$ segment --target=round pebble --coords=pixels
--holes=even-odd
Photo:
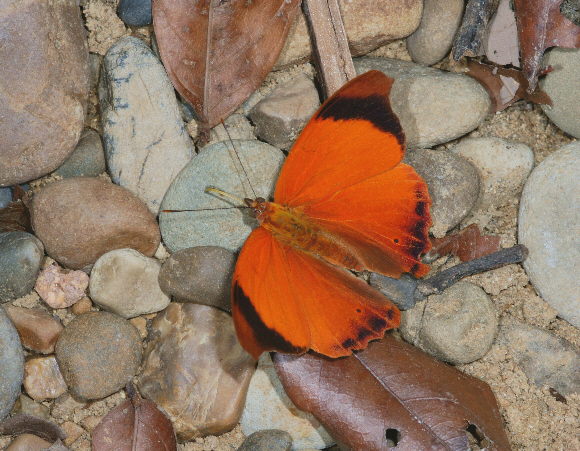
[[[254,227],[258,225],[257,221],[249,216],[248,208],[237,208],[241,204],[203,191],[209,187],[215,187],[240,198],[261,196],[266,199],[272,197],[278,175],[284,160],[284,155],[279,149],[256,140],[234,140],[233,144],[242,163],[244,170],[240,167],[231,142],[220,142],[208,147],[193,159],[176,178],[167,192],[162,204],[161,210],[193,210],[195,211],[160,212],[159,221],[164,244],[172,253],[189,247],[206,246],[217,246],[236,251],[241,247]],[[246,172],[256,195],[252,191],[244,173]]]
[[[159,285],[162,291],[169,296],[173,296],[179,301],[188,301],[213,306],[227,311],[231,311],[231,288],[236,259],[234,254],[229,250],[218,247],[205,246],[184,249],[173,254],[165,261],[159,274]]]
[[[424,0],[424,7],[420,25],[417,30],[406,39],[407,49],[412,59],[417,63],[428,66],[435,64],[442,60],[450,52],[453,42],[461,23],[465,6],[464,0]]]
[[[270,357],[268,353],[262,353],[258,363],[258,367],[251,380],[244,409],[240,423],[242,432],[247,436],[261,430],[270,429],[277,429],[287,431],[293,439],[293,449],[315,448],[320,449],[327,448],[335,443],[326,431],[311,414],[298,410],[286,394],[279,380]]]
[[[150,338],[144,358],[145,366],[139,377],[139,389],[143,396],[159,405],[172,421],[178,438],[185,441],[198,437],[221,434],[232,429],[238,422],[244,406],[246,391],[256,364],[251,356],[242,348],[237,339],[232,319],[229,314],[212,307],[190,303],[173,303],[156,317],[151,327]]]
[[[458,225],[463,218],[469,213],[477,201],[479,194],[480,177],[477,169],[465,159],[457,155],[444,151],[422,150],[416,150],[405,155],[404,162],[412,166],[427,184],[432,203],[430,211],[433,222],[430,229],[430,233],[438,238],[444,237],[447,231]]]
[[[385,58],[356,58],[354,62],[357,75],[376,68],[395,80],[391,91],[390,100],[393,110],[398,117],[404,130],[408,149],[426,148],[450,141],[464,135],[478,127],[484,120],[490,111],[491,101],[485,89],[475,80],[465,75],[446,72],[409,62]]]
[[[479,203],[476,207],[480,209],[499,208],[510,200],[516,198],[524,182],[530,173],[534,164],[534,155],[530,147],[522,143],[514,143],[495,137],[485,137],[481,138],[468,138],[450,149],[450,151],[464,158],[474,165],[479,171],[481,179]]]
[[[152,23],[152,0],[120,0],[118,10],[118,15],[126,25],[136,27],[141,27],[149,25]]]
[[[20,388],[22,383],[24,371],[24,354],[17,331],[5,310],[0,306],[0,345],[0,421],[4,419],[11,410],[20,393]]]
[[[110,250],[121,248],[133,248],[148,256],[152,256],[157,249],[160,241],[159,227],[155,218],[144,203],[127,190],[98,178],[86,177],[74,177],[49,184],[33,197],[31,210],[32,224],[37,236],[44,244],[48,255],[66,267],[88,271],[99,257]]]
[[[575,326],[580,328],[580,271],[578,264],[580,257],[580,199],[577,195],[580,191],[580,143],[571,143],[553,153],[542,161],[529,176],[522,194],[518,222],[518,241],[528,247],[529,255],[524,263],[524,267],[534,287],[544,300],[558,311],[559,316]]]
[[[429,296],[426,301],[418,302],[412,310],[403,311],[400,330],[402,337],[408,342],[439,359],[453,364],[470,363],[484,356],[492,346],[497,331],[498,325],[493,304],[490,298],[481,288],[466,281],[461,281],[445,290],[442,294]]]
[[[108,50],[103,62],[99,87],[99,96],[105,149],[110,175],[115,183],[126,188],[143,200],[154,214],[158,214],[160,204],[171,182],[194,155],[194,147],[184,125],[173,87],[162,64],[147,45],[140,39],[128,36],[120,39]]]
[[[44,247],[41,241],[33,235],[20,231],[0,233],[0,303],[21,297],[31,292],[34,287],[36,280],[44,254]]]
[[[161,291],[158,281],[161,264],[156,260],[146,256],[133,249],[117,249],[102,255],[97,261],[92,269],[90,281],[90,294],[92,301],[104,309],[117,314],[125,318],[131,318],[141,315],[157,312],[167,307],[171,299]]]
[[[2,45],[0,49],[0,77],[2,84],[0,95],[2,150],[2,163],[0,167],[0,187],[29,181],[49,173],[60,166],[75,148],[82,130],[86,112],[89,87],[89,72],[87,38],[77,1],[67,0],[52,2],[41,0],[33,0],[24,2],[2,2]]]
[[[95,131],[91,129],[85,129],[82,134],[80,140],[72,153],[67,159],[53,174],[66,178],[81,176],[97,176],[102,173],[106,172],[106,166],[103,145],[99,134]]]
[[[103,398],[120,390],[138,371],[142,355],[142,347],[138,330],[126,320],[115,314],[100,311],[82,314],[68,324],[60,335],[56,345],[56,356],[59,367],[71,393],[81,399],[87,400]]]
[[[255,432],[245,439],[241,446],[236,451],[290,451],[292,448],[292,437],[287,432],[273,429],[268,429]]]

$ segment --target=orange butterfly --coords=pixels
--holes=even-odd
[[[401,313],[392,303],[349,271],[368,270],[396,278],[406,272],[418,277],[425,275],[430,267],[420,262],[420,255],[429,250],[428,229],[431,223],[429,210],[431,203],[425,183],[410,166],[401,163],[405,149],[405,138],[401,125],[390,107],[389,96],[393,80],[375,69],[353,79],[326,101],[306,126],[292,148],[279,176],[273,202],[245,199],[251,213],[261,225],[250,234],[242,249],[234,272],[232,294],[232,315],[240,343],[256,360],[264,350],[300,354],[310,349],[330,357],[347,356],[354,350],[365,348],[370,340],[382,337],[386,329],[398,327]]]

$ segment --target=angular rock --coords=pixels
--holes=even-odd
[[[450,51],[456,34],[460,27],[465,6],[464,0],[424,0],[424,7],[420,25],[417,30],[406,39],[407,49],[414,62],[427,66],[430,66],[442,60]]]
[[[54,352],[55,345],[59,335],[64,328],[60,321],[44,310],[37,308],[31,309],[5,304],[4,307],[10,318],[16,327],[22,343],[25,348],[44,354],[49,354]]]
[[[530,173],[534,164],[534,155],[530,147],[522,143],[514,143],[495,137],[485,137],[481,138],[467,138],[449,150],[451,152],[464,158],[474,165],[479,171],[481,178],[479,201],[475,208],[485,209],[501,207],[509,200],[514,198],[521,188],[525,180]]]
[[[2,164],[0,168],[0,186],[7,186],[28,181],[49,173],[61,165],[73,150],[80,137],[86,112],[89,86],[88,49],[79,7],[76,0],[62,0],[57,2],[6,0],[0,6],[0,16],[2,20],[2,44],[0,48],[0,78],[2,85],[0,96],[0,135],[2,139]]]
[[[245,439],[241,446],[236,451],[290,451],[292,448],[292,437],[287,432],[273,429],[268,429],[255,432]]]
[[[445,290],[442,294],[429,296],[426,301],[419,302],[413,309],[402,312],[400,331],[403,338],[408,342],[439,359],[453,364],[470,363],[484,356],[492,346],[498,327],[498,323],[492,301],[484,291],[477,286],[465,281],[461,281]]]
[[[184,125],[172,85],[160,61],[143,41],[134,37],[125,37],[118,40],[107,52],[102,67],[99,88],[99,97],[103,127],[103,137],[110,175],[115,183],[126,188],[144,201],[152,212],[156,215],[164,195],[172,181],[193,156],[195,151]]]
[[[54,399],[61,395],[67,391],[67,386],[63,378],[54,355],[42,357],[34,357],[30,359],[25,363],[23,384],[29,396],[36,401],[41,401],[47,399]]]
[[[108,252],[99,258],[92,269],[90,283],[90,293],[92,301],[108,311],[115,313],[125,318],[131,318],[141,315],[157,312],[167,307],[170,302],[170,298],[162,292],[159,286],[158,279],[161,264],[155,259],[148,257],[132,249],[119,249]]]
[[[162,291],[168,295],[173,296],[179,301],[188,301],[220,308],[229,312],[231,308],[231,288],[236,259],[234,253],[229,250],[218,247],[205,246],[184,249],[173,254],[165,261],[159,274],[159,285]]]
[[[23,413],[33,415],[45,419],[49,419],[50,415],[50,409],[44,405],[40,403],[35,402],[29,397],[23,394],[21,394],[18,398],[11,413],[15,414],[19,413]]]
[[[258,367],[251,380],[244,409],[240,423],[241,429],[245,436],[249,436],[255,432],[266,429],[280,429],[289,433],[293,441],[293,449],[315,448],[320,449],[326,448],[335,443],[326,431],[311,414],[298,410],[286,394],[279,380],[268,353],[263,353],[259,360]]]
[[[221,434],[231,429],[238,423],[244,404],[247,388],[254,369],[254,361],[239,344],[230,315],[212,307],[188,303],[172,303],[167,309],[156,317],[151,328],[150,339],[145,355],[145,368],[139,376],[139,389],[143,396],[156,403],[165,411],[172,422],[178,438],[185,441],[198,437]]]
[[[98,178],[84,177],[76,177],[51,183],[34,196],[31,209],[32,223],[37,236],[44,244],[48,255],[66,267],[88,271],[99,257],[110,250],[130,247],[150,257],[154,254],[160,242],[159,228],[156,219],[143,202],[127,190]]]
[[[424,3],[420,0],[392,0],[388,2],[379,2],[371,0],[361,0],[357,1],[339,0],[339,6],[351,52],[354,56],[363,55],[394,40],[408,36],[416,30],[420,22]],[[291,66],[311,59],[312,51],[312,44],[305,17],[300,9],[289,33],[288,38],[276,63],[274,69]]]
[[[14,404],[20,393],[20,387],[22,382],[24,370],[24,355],[18,333],[5,310],[0,305],[0,342],[3,346],[0,346],[0,421],[4,419],[10,412]]]
[[[292,80],[276,87],[269,95],[254,106],[250,112],[250,117],[256,127],[256,135],[270,144],[283,150],[287,150],[291,148],[294,142],[306,124],[320,106],[319,94],[312,80],[305,74],[301,74]]]
[[[356,72],[360,74],[372,69],[376,69],[395,79],[390,96],[391,106],[400,121],[406,136],[407,148],[411,150],[430,147],[453,140],[477,128],[487,116],[490,110],[491,102],[486,90],[475,80],[464,75],[446,72],[409,62],[385,58],[359,58],[354,61]]]
[[[21,297],[31,292],[34,287],[44,253],[44,247],[41,241],[33,235],[25,232],[17,231],[12,232],[0,233],[0,303]]]
[[[35,289],[42,299],[50,306],[56,309],[69,307],[84,297],[86,289],[89,283],[89,277],[85,272],[77,270],[76,271],[64,272],[57,264],[52,264],[42,270],[35,284]]]
[[[121,389],[138,371],[142,355],[142,345],[138,330],[126,320],[117,315],[107,312],[88,312],[77,317],[68,324],[60,335],[56,345],[56,356],[58,365],[71,393],[81,399],[89,400],[103,398]]]
[[[267,199],[272,196],[277,178],[284,160],[284,155],[279,149],[256,140],[235,140],[233,142],[254,190],[254,194],[237,159],[232,156],[233,151],[229,142],[222,142],[209,146],[193,159],[176,178],[167,192],[160,210],[193,210],[195,211],[160,212],[159,221],[164,244],[171,253],[190,247],[205,246],[220,246],[235,252],[242,246],[252,229],[259,224],[249,216],[247,208],[234,208],[241,206],[233,201],[224,199],[214,194],[205,193],[206,187],[215,187],[240,198],[260,196]]]
[[[417,150],[405,154],[404,162],[412,166],[424,180],[427,184],[432,203],[430,211],[433,222],[430,229],[431,234],[438,238],[444,237],[447,231],[456,226],[471,210],[478,199],[480,188],[480,177],[477,169],[465,159],[457,155],[445,151]]]
[[[96,131],[87,128],[82,133],[79,142],[71,154],[66,160],[54,173],[59,176],[65,178],[81,176],[97,176],[102,173],[106,172],[106,167],[105,156],[102,142],[100,136]]]
[[[557,310],[559,316],[576,327],[580,327],[580,268],[578,264],[580,256],[580,199],[577,195],[580,191],[580,143],[571,143],[556,151],[546,158],[533,170],[526,183],[521,197],[518,224],[518,241],[528,247],[529,255],[524,263],[524,267],[534,287],[544,300]]]

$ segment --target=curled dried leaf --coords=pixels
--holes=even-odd
[[[459,257],[462,262],[464,262],[491,254],[500,250],[501,237],[497,236],[491,236],[481,235],[481,232],[477,224],[472,224],[456,234],[447,236],[441,239],[433,238],[431,239],[433,247],[429,254],[437,254],[440,256],[450,253]]]
[[[50,442],[54,442],[59,439],[63,440],[66,438],[66,434],[62,428],[52,422],[30,414],[20,413],[6,419],[0,423],[0,435],[20,435],[26,433],[32,434]]]

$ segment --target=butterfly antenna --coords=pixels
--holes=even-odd
[[[243,205],[246,204],[244,200],[236,196],[230,194],[219,189],[213,187],[209,187],[204,190],[205,193],[209,194],[214,193],[226,198],[233,200]]]
[[[243,164],[240,158],[237,150],[234,144],[228,129],[223,119],[220,120],[232,145],[236,158],[240,165],[243,171],[249,186],[253,194],[254,199],[258,197],[253,187]],[[225,194],[231,198],[232,196],[227,194],[222,191],[220,194],[224,195]],[[221,190],[215,190],[216,193]]]

